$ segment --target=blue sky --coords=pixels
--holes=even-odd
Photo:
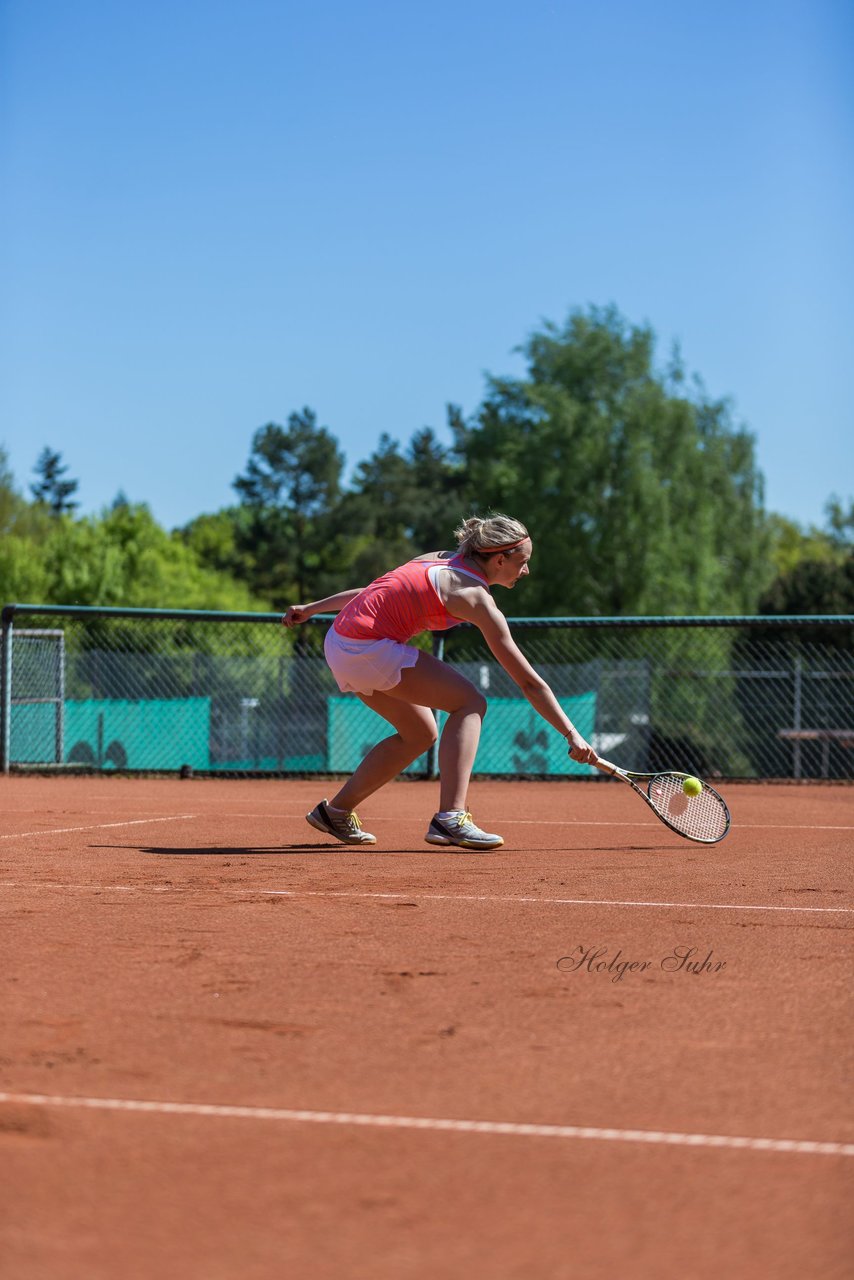
[[[653,325],[662,364],[678,339],[686,365],[756,433],[768,507],[804,523],[821,522],[825,498],[854,492],[851,368],[854,351],[854,9],[836,0],[598,1],[432,0],[432,4],[240,1],[5,0],[0,6],[0,266],[0,437],[22,488],[43,445],[60,450],[80,485],[81,511],[97,511],[122,490],[170,527],[234,501],[231,481],[245,466],[254,429],[309,404],[339,439],[351,466],[372,452],[383,430],[405,442],[424,424],[444,431],[446,402],[472,412],[483,397],[485,373],[521,373],[516,347],[544,318],[563,322],[571,308],[614,303],[629,320]]]

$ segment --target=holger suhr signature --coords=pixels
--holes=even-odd
[[[657,960],[625,958],[620,947],[614,952],[606,945],[587,947],[579,944],[571,954],[561,957],[557,962],[557,968],[563,972],[585,972],[609,975],[612,983],[620,982],[628,974],[643,973],[654,968],[671,973],[678,972],[694,975],[721,973],[726,967],[727,962],[715,958],[713,949],[709,947],[704,956],[698,947],[680,944],[672,948],[668,953]]]

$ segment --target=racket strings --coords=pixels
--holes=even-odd
[[[723,800],[704,782],[702,792],[696,796],[686,795],[683,790],[683,777],[679,775],[661,774],[652,779],[648,785],[648,795],[654,808],[669,825],[689,838],[709,842],[717,841],[726,834],[729,824],[729,816]]]

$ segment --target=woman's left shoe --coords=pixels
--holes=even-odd
[[[361,824],[355,811],[348,812],[331,810],[327,801],[323,799],[306,817],[307,822],[318,830],[332,836],[343,843],[357,845],[376,843],[376,837],[362,829]]]

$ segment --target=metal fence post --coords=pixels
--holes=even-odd
[[[802,725],[802,662],[800,654],[796,654],[794,668],[793,713],[793,730],[800,732]],[[801,779],[801,743],[797,735],[793,741],[793,774],[795,779]]]
[[[0,644],[0,770],[4,774],[10,773],[11,729],[12,647],[14,606],[5,606],[2,612],[2,640]]]

